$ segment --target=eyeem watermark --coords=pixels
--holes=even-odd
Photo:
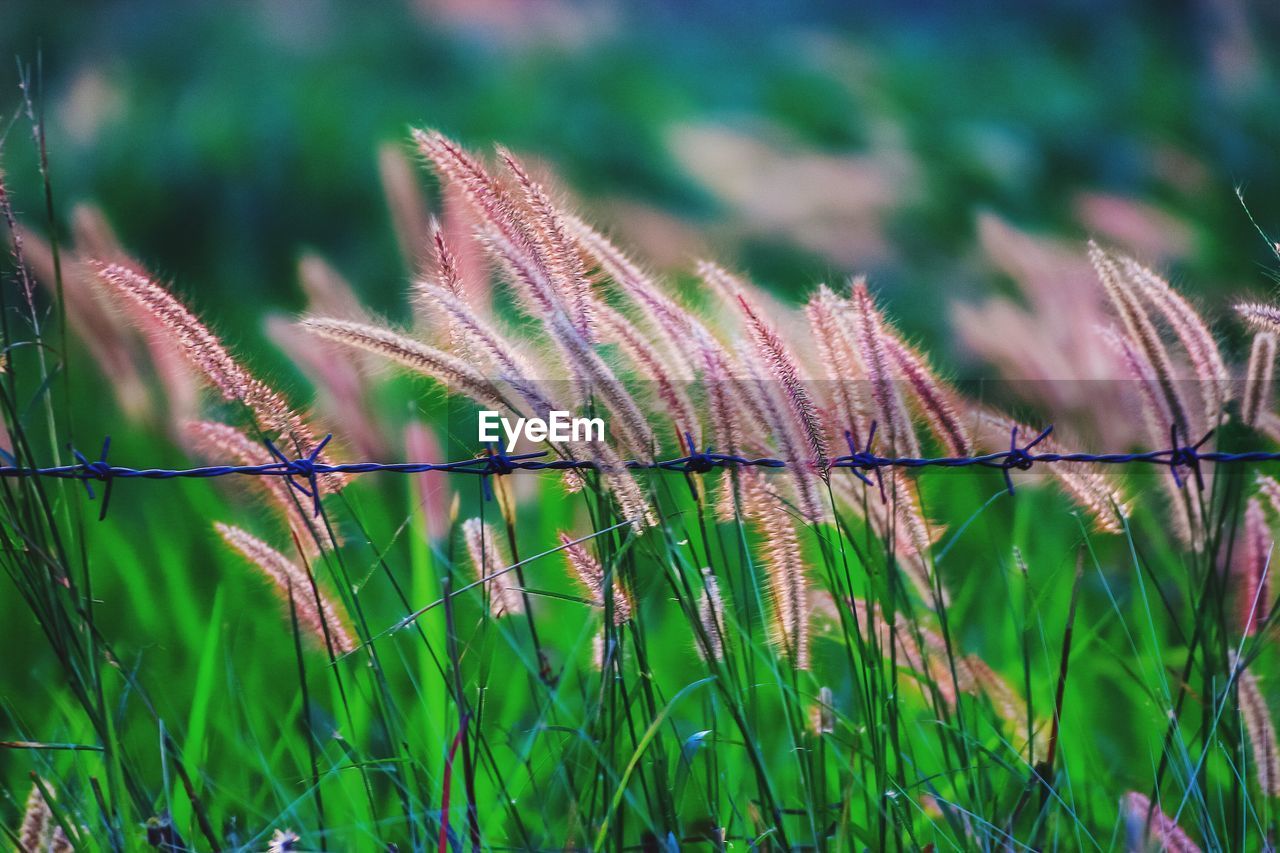
[[[479,411],[478,432],[479,443],[497,442],[505,437],[506,447],[514,447],[521,436],[531,442],[579,442],[604,440],[604,422],[602,418],[574,417],[567,411],[552,410],[547,418],[518,418],[513,422],[492,410]]]

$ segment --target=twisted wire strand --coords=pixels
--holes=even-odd
[[[520,471],[546,471],[602,469],[595,460],[547,459],[548,450],[509,455],[502,442],[491,444],[483,455],[449,462],[321,462],[318,456],[332,439],[330,434],[306,455],[291,458],[268,439],[265,443],[274,461],[251,465],[216,465],[187,468],[137,468],[108,463],[111,439],[106,437],[98,459],[92,461],[73,447],[74,464],[44,467],[19,466],[10,454],[0,451],[6,465],[0,466],[0,478],[46,478],[82,481],[91,500],[96,497],[92,483],[104,484],[100,518],[105,517],[113,482],[127,479],[162,480],[211,478],[235,475],[285,477],[292,488],[312,502],[317,516],[320,512],[319,476],[326,474],[364,474],[380,472],[411,474],[435,472],[481,476],[486,497],[492,497],[490,478]],[[1190,472],[1198,488],[1204,488],[1201,464],[1224,465],[1280,461],[1280,452],[1264,451],[1225,452],[1201,450],[1213,435],[1211,431],[1194,444],[1182,441],[1175,426],[1171,431],[1169,448],[1132,453],[1038,452],[1034,449],[1054,431],[1050,425],[1024,444],[1019,444],[1018,428],[1012,428],[1009,449],[978,455],[928,457],[882,456],[872,450],[877,426],[872,422],[866,444],[858,449],[849,431],[845,433],[850,453],[829,459],[826,470],[846,469],[866,484],[884,488],[880,473],[885,468],[988,468],[1002,471],[1008,493],[1014,494],[1013,470],[1028,470],[1039,464],[1144,464],[1169,468],[1179,488],[1186,484],[1185,472]],[[795,463],[783,459],[718,453],[709,448],[697,449],[691,435],[686,434],[686,456],[648,462],[625,461],[626,469],[705,474],[715,470],[753,467],[781,469]]]

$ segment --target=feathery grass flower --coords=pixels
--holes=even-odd
[[[301,322],[304,328],[320,337],[384,357],[416,372],[430,377],[455,388],[478,403],[511,410],[495,383],[482,375],[475,367],[459,358],[386,328],[356,322],[319,318],[306,318]]]
[[[1259,422],[1263,413],[1272,411],[1274,404],[1274,378],[1278,338],[1276,333],[1268,331],[1256,332],[1253,338],[1244,380],[1244,386],[1240,402],[1241,421],[1247,425],[1256,426]]]
[[[508,560],[499,546],[491,528],[479,518],[471,518],[464,521],[462,530],[465,546],[478,578],[484,582],[491,616],[496,619],[525,613],[524,597],[516,587],[511,573],[506,571]]]
[[[331,648],[335,655],[345,654],[355,649],[356,644],[348,627],[349,621],[340,602],[330,597],[311,576],[310,572],[264,542],[240,528],[215,521],[214,527],[225,542],[264,573],[287,606],[291,599],[299,626],[322,648]]]
[[[697,612],[701,629],[701,637],[697,645],[699,653],[705,659],[722,660],[724,655],[725,628],[724,607],[718,580],[710,567],[703,567],[701,573],[703,580],[703,589],[698,598]]]
[[[604,571],[598,560],[590,554],[584,544],[576,541],[561,530],[559,537],[568,565],[587,593],[593,606],[603,608],[605,604],[605,593],[606,579]],[[631,619],[632,611],[630,600],[622,586],[618,575],[614,574],[607,580],[612,604],[612,617],[614,625],[620,625]]]
[[[120,264],[108,264],[99,268],[99,278],[118,298],[131,302],[151,317],[194,367],[229,401],[239,401],[251,410],[261,427],[286,439],[285,452],[294,451],[301,455],[311,454],[319,443],[302,417],[290,408],[283,396],[256,378],[236,361],[218,338],[174,296],[146,276]],[[322,481],[331,489],[339,489],[345,480],[338,474],[325,474]]]
[[[1145,795],[1131,790],[1122,797],[1121,812],[1127,829],[1127,850],[1131,853],[1153,853],[1158,850],[1167,853],[1200,853],[1200,849],[1181,828]]]
[[[1237,694],[1239,702],[1239,711],[1249,745],[1255,774],[1259,788],[1265,797],[1272,798],[1280,795],[1280,754],[1277,750],[1277,736],[1269,708],[1255,676],[1247,670],[1232,651],[1230,660],[1237,677]]]

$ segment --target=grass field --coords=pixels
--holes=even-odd
[[[566,142],[567,130],[496,133],[519,111],[520,83],[488,77],[495,115],[472,119],[466,146],[411,122],[406,76],[391,79],[374,123],[404,127],[297,159],[300,190],[260,186],[252,215],[233,191],[200,195],[186,221],[152,174],[115,194],[104,176],[131,130],[86,147],[88,162],[63,166],[66,115],[23,93],[1,139],[6,245],[0,332],[4,463],[26,468],[98,460],[122,466],[261,465],[316,453],[324,463],[464,460],[487,451],[477,439],[478,410],[530,417],[564,409],[607,421],[604,441],[532,443],[575,470],[173,478],[0,477],[0,827],[18,850],[889,849],[1271,850],[1277,830],[1276,660],[1269,565],[1280,498],[1273,460],[1215,465],[1040,463],[1006,471],[983,467],[872,470],[830,464],[871,447],[883,457],[967,457],[1025,446],[1052,423],[1039,452],[1136,452],[1194,443],[1213,431],[1203,451],[1275,450],[1280,423],[1273,394],[1280,310],[1265,297],[1276,259],[1267,164],[1238,197],[1219,172],[1239,164],[1181,125],[1173,96],[1153,97],[1134,123],[1177,166],[1142,191],[1083,192],[1049,166],[1020,191],[999,176],[1001,134],[947,125],[971,152],[930,151],[920,116],[900,118],[900,138],[883,123],[902,108],[934,103],[939,77],[912,64],[910,26],[859,77],[852,52],[824,56],[825,76],[789,68],[777,43],[746,78],[761,101],[713,81],[683,104],[636,93],[677,90],[680,71],[583,47],[582,65],[518,63],[544,81],[587,80],[602,102],[625,92],[611,121],[576,119],[586,141]],[[1074,151],[1028,106],[1027,145],[1085,186]],[[1027,65],[1067,101],[1097,82],[1067,61]],[[409,55],[415,37],[369,22],[349,43]],[[757,133],[750,122],[696,121],[738,98],[775,128]],[[592,141],[591,126],[643,128],[623,152]],[[437,64],[476,82],[464,37]],[[695,451],[781,460],[777,467],[709,463]],[[104,192],[102,208],[63,199],[61,169],[75,188]],[[233,25],[194,24],[224,44],[257,44]],[[1268,125],[1231,124],[1222,139],[1264,141]],[[836,120],[833,79],[866,120]],[[494,145],[525,140],[562,152],[564,162]],[[194,91],[235,92],[247,84],[228,70]],[[359,197],[338,176],[364,146]],[[124,211],[135,192],[139,217],[168,236],[140,236]],[[693,465],[628,471],[620,463],[693,457]],[[155,159],[155,172],[181,175],[179,150]],[[693,24],[671,55],[709,36]],[[244,157],[243,140],[222,140],[228,162]],[[306,193],[333,170],[333,196]],[[138,96],[134,119],[165,100]],[[287,89],[317,72],[305,58]]]

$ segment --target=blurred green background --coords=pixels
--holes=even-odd
[[[585,4],[559,0],[426,0],[370,6],[321,0],[215,4],[188,2],[65,3],[9,0],[0,30],[0,105],[6,112],[2,163],[24,220],[44,230],[37,163],[21,108],[19,67],[30,67],[46,119],[58,216],[85,200],[100,205],[132,254],[161,276],[266,376],[286,363],[263,335],[264,315],[303,307],[295,266],[301,251],[316,250],[349,277],[374,311],[402,321],[409,277],[397,249],[377,164],[380,144],[407,144],[409,126],[432,126],[479,150],[499,141],[554,172],[585,215],[689,288],[693,260],[708,255],[797,300],[818,282],[868,272],[900,326],[924,340],[948,375],[980,368],[949,331],[952,305],[1012,290],[980,242],[979,217],[990,212],[1025,230],[1079,242],[1093,235],[1171,273],[1179,289],[1203,297],[1209,316],[1223,320],[1228,296],[1267,291],[1276,262],[1235,196],[1238,185],[1262,228],[1280,231],[1280,180],[1274,142],[1280,138],[1280,5],[1232,0],[1148,3],[1076,2],[794,3],[720,0]],[[190,481],[155,512],[133,511],[161,489],[121,491],[110,523],[93,528],[95,554],[110,554],[112,585],[103,590],[108,631],[147,653],[149,683],[164,685],[160,710],[195,733],[185,743],[194,764],[207,749],[223,801],[251,801],[262,827],[296,791],[258,791],[257,743],[225,735],[241,723],[271,744],[280,710],[268,702],[205,722],[205,708],[217,706],[220,630],[235,638],[245,678],[266,694],[290,664],[287,649],[261,654],[280,628],[276,612],[254,621],[261,590],[219,584],[220,568],[238,564],[214,545],[206,520],[227,515],[220,492]],[[1142,752],[1163,718],[1131,685],[1128,701],[1145,713],[1118,721],[1111,705],[1092,700],[1126,684],[1124,649],[1107,641],[1084,647],[1094,666],[1074,682],[1079,765],[1109,778],[1147,773]],[[1012,524],[975,525],[945,568],[966,577],[970,566],[1001,567],[1007,580],[1012,543],[1044,577],[1044,610],[1059,620],[1074,564],[1075,524],[1042,524],[1050,500],[1032,491],[1012,507]],[[967,623],[962,640],[1011,672],[1017,643],[1002,621],[1016,599],[1008,583],[1007,603],[982,585],[964,583],[958,605],[1004,627]],[[434,598],[432,567],[417,536],[395,539],[409,499],[397,494],[367,512],[373,542],[396,542],[392,560],[414,568],[413,600]],[[99,390],[76,407],[82,437],[114,432],[117,460],[161,462],[153,437],[96,407]],[[44,721],[45,690],[63,704],[44,653],[34,666],[20,652],[4,665],[25,725]],[[975,507],[1000,484],[956,479],[940,503]],[[526,551],[570,522],[562,505],[548,501]],[[4,627],[8,648],[30,649],[30,625],[16,618]],[[1089,619],[1109,618],[1108,587],[1091,589]],[[282,737],[274,747],[304,765],[303,739]],[[1166,542],[1157,553],[1169,578],[1185,576]],[[136,725],[137,752],[152,761],[153,732]],[[1161,521],[1144,515],[1142,533],[1162,543]],[[2,772],[26,778],[29,766],[11,760]],[[1144,666],[1159,659],[1159,644],[1137,656]],[[51,725],[70,742],[89,734]]]
[[[17,63],[40,63],[58,201],[95,200],[142,262],[173,279],[204,310],[252,338],[264,306],[300,307],[293,266],[301,247],[317,248],[358,284],[370,305],[393,316],[403,313],[404,280],[378,179],[376,145],[405,140],[410,124],[435,126],[477,148],[498,140],[554,169],[592,217],[660,265],[679,270],[704,253],[741,267],[769,286],[793,292],[857,271],[872,273],[906,326],[939,342],[949,300],[991,289],[991,275],[973,256],[975,212],[993,211],[1024,227],[1076,238],[1098,235],[1174,272],[1186,289],[1261,287],[1267,253],[1233,194],[1239,184],[1262,225],[1280,223],[1280,180],[1274,147],[1280,116],[1275,49],[1280,6],[1235,0],[1170,3],[836,3],[729,2],[575,3],[568,0],[425,0],[368,7],[321,0],[218,4],[153,2],[5,4],[0,101],[11,111],[19,105]],[[4,158],[22,209],[38,210],[34,163],[21,122],[10,131]]]

